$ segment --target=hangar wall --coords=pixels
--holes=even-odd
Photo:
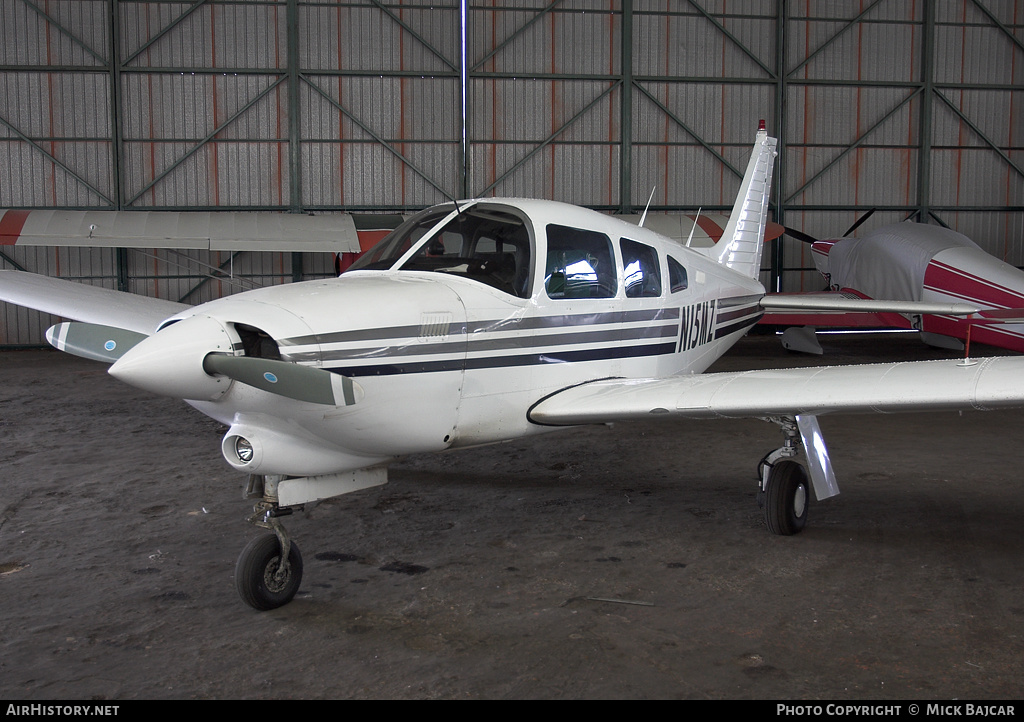
[[[773,206],[778,220],[817,237],[840,236],[860,215],[877,208],[867,227],[915,216],[958,229],[1007,262],[1024,266],[1024,0],[157,0],[0,0],[0,208],[233,209],[296,212],[402,212],[458,197],[502,195],[550,197],[617,213],[642,208],[653,190],[653,212],[729,208],[759,117],[781,139]],[[25,269],[196,302],[251,286],[331,274],[331,259],[299,254],[0,247],[0,267]],[[766,257],[764,282],[787,291],[819,288],[805,245],[786,238]],[[0,344],[39,343],[50,320],[33,313],[0,305]]]

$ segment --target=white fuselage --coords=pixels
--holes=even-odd
[[[259,467],[250,471],[265,474],[316,475],[364,467],[406,454],[491,443],[549,430],[527,420],[530,407],[548,395],[567,387],[601,378],[653,378],[704,371],[760,317],[761,284],[655,233],[597,213],[552,202],[480,203],[490,209],[508,209],[523,221],[529,240],[529,268],[518,295],[450,270],[399,270],[429,242],[433,232],[458,218],[454,208],[418,239],[393,267],[385,270],[352,270],[337,278],[260,289],[198,306],[181,316],[207,315],[228,327],[255,327],[277,342],[281,359],[321,368],[352,378],[364,391],[362,402],[350,406],[330,407],[290,400],[235,382],[215,400],[190,400],[195,407],[250,437],[262,435],[266,443]],[[547,229],[551,223],[602,235],[614,253],[614,285],[597,296],[574,297],[554,288]],[[636,269],[622,254],[641,246],[654,250],[646,259],[648,278],[659,277],[643,294],[626,292]],[[679,267],[685,268],[685,283],[679,283]]]

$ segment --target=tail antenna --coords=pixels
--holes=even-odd
[[[685,245],[686,247],[690,247],[694,233],[696,227],[702,210],[702,206],[698,210],[697,214],[694,218],[694,222]]]
[[[652,190],[638,225],[639,227],[643,227],[646,217],[649,208],[656,190],[656,184],[652,189]]]

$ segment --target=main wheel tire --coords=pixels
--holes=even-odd
[[[801,531],[806,524],[808,507],[810,499],[810,491],[806,472],[801,464],[790,460],[783,460],[776,463],[769,472],[768,487],[765,494],[765,520],[770,532],[781,535],[792,535]]]
[[[301,555],[296,544],[291,543],[288,557],[289,567],[286,573],[280,574],[281,547],[276,534],[267,534],[255,538],[244,548],[237,561],[235,573],[236,588],[243,601],[255,609],[262,611],[278,608],[290,602],[298,590],[301,580],[303,568]]]

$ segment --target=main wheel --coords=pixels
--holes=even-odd
[[[275,534],[266,534],[255,538],[244,548],[237,561],[235,573],[236,588],[243,601],[255,609],[262,611],[278,608],[290,602],[298,590],[301,580],[303,567],[301,555],[296,544],[290,543],[287,571],[281,569],[281,549],[279,540]]]
[[[795,461],[782,460],[775,463],[769,474],[767,489],[765,495],[765,520],[770,531],[780,535],[792,535],[802,530],[806,523],[809,500],[809,489],[807,476],[803,466]]]

